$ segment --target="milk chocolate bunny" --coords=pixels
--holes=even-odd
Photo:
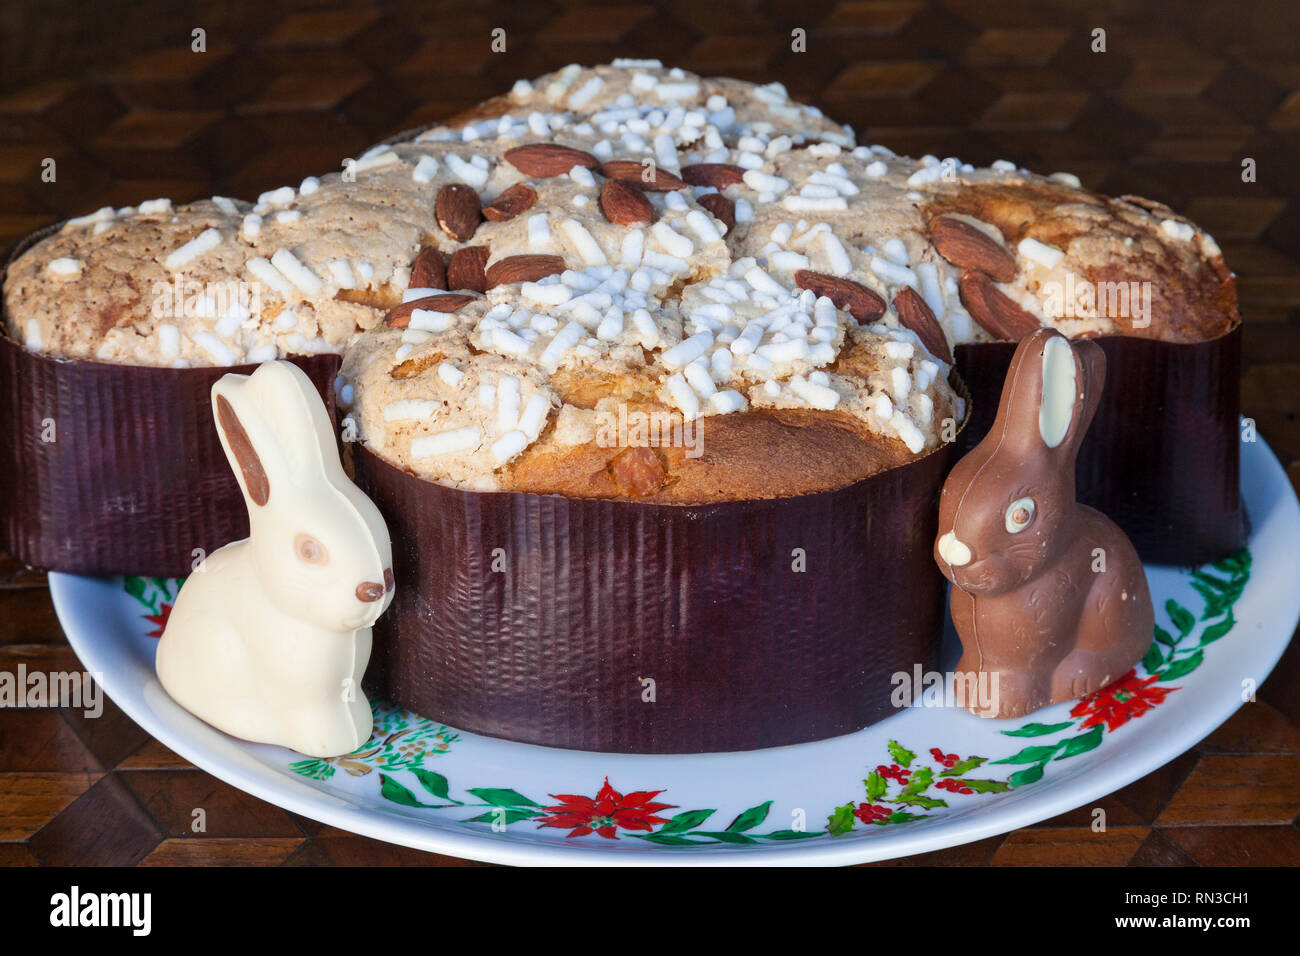
[[[972,674],[986,674],[987,699],[965,703],[980,716],[1017,717],[1053,703],[1089,694],[1120,677],[1143,656],[1153,637],[1154,613],[1142,564],[1125,534],[1104,515],[1075,501],[1075,463],[1080,444],[1095,413],[1105,380],[1105,356],[1096,342],[1072,342],[1054,330],[1038,329],[1020,342],[1008,372],[994,425],[985,439],[958,462],[943,486],[935,558],[943,574],[952,582],[951,613],[964,650],[956,670],[967,688]]]
[[[283,745],[313,757],[348,754],[368,739],[372,724],[370,705],[359,687],[371,650],[371,626],[392,600],[391,541],[378,509],[343,473],[328,412],[307,376],[290,362],[265,363],[250,376],[226,374],[212,388],[212,401],[220,439],[242,488],[250,516],[251,536],[218,549],[183,584],[158,647],[155,667],[162,685],[179,704],[217,728],[245,740]]]

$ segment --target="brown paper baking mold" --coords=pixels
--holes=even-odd
[[[72,573],[181,577],[191,573],[197,558],[248,534],[247,511],[212,422],[210,388],[226,373],[250,374],[257,366],[173,369],[61,360],[29,351],[0,333],[0,434],[7,436],[0,450],[0,546],[27,564]],[[291,358],[308,374],[332,410],[334,379],[341,360],[332,354]]]
[[[1080,452],[1076,479],[1079,500],[1107,514],[1124,529],[1145,562],[1190,565],[1219,559],[1241,547],[1246,537],[1246,518],[1239,491],[1241,325],[1222,336],[1205,342],[1187,344],[1124,336],[1106,336],[1095,339],[1107,356],[1106,384],[1095,419]],[[1013,342],[961,344],[955,348],[956,368],[972,394],[971,419],[959,442],[963,452],[979,442],[993,421],[1005,375],[1017,344]]]
[[[790,498],[688,506],[590,500],[507,492],[472,493],[424,481],[356,445],[356,481],[379,505],[392,535],[397,589],[393,604],[377,624],[368,679],[400,705],[463,730],[522,742],[593,751],[663,753],[734,751],[803,742],[852,732],[893,714],[891,674],[933,667],[944,622],[944,583],[931,559],[940,486],[950,464],[952,445],[914,462],[833,491]],[[795,570],[800,548],[807,570]]]

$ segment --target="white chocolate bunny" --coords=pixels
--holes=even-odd
[[[378,508],[348,479],[342,469],[328,412],[307,375],[287,361],[265,362],[251,376],[226,374],[212,388],[213,407],[221,442],[242,488],[250,517],[250,537],[219,548],[183,584],[157,649],[156,668],[163,687],[184,708],[219,729],[245,740],[282,745],[311,756],[335,756],[353,751],[370,737],[372,713],[360,686],[371,648],[371,626],[392,600],[391,542]]]

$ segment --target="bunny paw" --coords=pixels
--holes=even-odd
[[[1022,717],[1044,706],[1048,701],[1046,690],[1032,675],[1014,672],[1002,671],[998,673],[998,681],[993,686],[992,702],[996,711],[996,716],[1003,719],[1012,719]]]

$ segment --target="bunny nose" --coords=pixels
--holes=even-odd
[[[358,585],[356,589],[356,596],[359,601],[367,603],[377,601],[383,598],[387,590],[385,584],[380,582],[372,582],[366,581]]]
[[[951,566],[960,567],[969,563],[972,556],[968,546],[956,538],[954,532],[950,531],[941,536],[937,545],[937,549],[941,557]]]

